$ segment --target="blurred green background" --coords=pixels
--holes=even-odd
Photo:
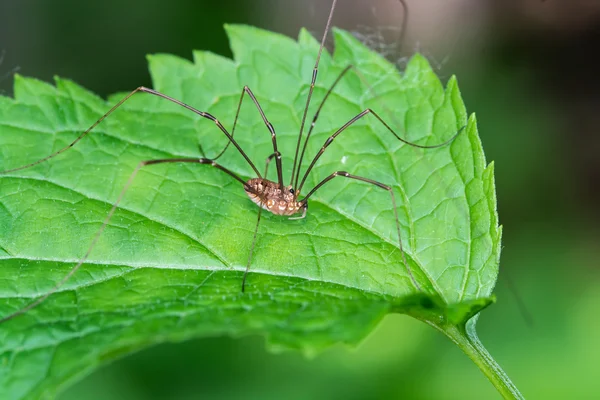
[[[591,1],[525,0],[497,1],[469,0],[420,2],[408,0],[411,9],[410,26],[402,54],[394,50],[394,35],[384,31],[392,59],[400,59],[418,49],[431,58],[443,80],[456,73],[469,112],[476,112],[487,159],[495,161],[500,220],[505,227],[500,276],[496,291],[499,302],[483,312],[478,324],[480,339],[528,399],[600,398],[600,295],[598,259],[600,255],[600,128],[600,76],[591,58],[600,43],[600,3]],[[499,398],[493,387],[461,351],[433,329],[407,317],[394,315],[388,317],[357,350],[338,346],[310,360],[293,353],[269,354],[261,337],[203,339],[155,347],[108,365],[66,390],[60,399],[316,399],[476,399]],[[192,49],[204,49],[230,56],[222,23],[246,23],[295,36],[301,25],[321,34],[329,4],[321,0],[185,1],[170,3],[154,0],[86,2],[71,0],[0,1],[0,94],[11,95],[13,71],[48,81],[55,75],[70,78],[103,96],[150,83],[144,58],[147,53],[166,52],[190,58]],[[340,0],[335,25],[364,34],[379,48],[388,48],[372,33],[401,22],[401,11],[394,0]],[[516,290],[533,321],[528,325],[512,289]]]

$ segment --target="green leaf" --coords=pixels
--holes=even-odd
[[[343,170],[391,185],[397,198],[404,253],[423,291],[416,290],[409,277],[397,241],[394,215],[388,192],[374,186],[343,178],[334,179],[311,197],[308,217],[297,221],[263,213],[245,294],[240,288],[258,212],[239,183],[211,166],[186,164],[150,165],[141,171],[83,267],[60,290],[35,309],[0,325],[0,398],[37,398],[50,395],[106,362],[152,344],[206,335],[263,333],[272,348],[301,350],[311,354],[337,342],[356,344],[389,312],[403,312],[443,329],[463,325],[492,301],[491,293],[497,277],[500,244],[492,166],[485,163],[474,116],[468,120],[455,78],[451,78],[445,90],[423,56],[414,56],[401,76],[395,67],[357,42],[349,33],[335,31],[335,56],[323,55],[309,119],[328,88],[347,64],[354,64],[364,77],[351,73],[343,79],[323,108],[303,163],[305,168],[328,137],[338,128],[368,106],[374,109],[408,140],[427,146],[442,143],[466,125],[465,129],[449,146],[425,150],[403,145],[369,115],[342,133],[324,154],[309,177],[303,194],[335,170]],[[50,290],[83,256],[134,168],[142,160],[173,157],[200,157],[199,142],[209,157],[217,154],[228,141],[213,123],[163,99],[138,93],[73,148],[39,166],[0,176],[0,317],[11,314]],[[295,145],[318,44],[305,30],[298,41],[246,26],[227,26],[235,61],[205,52],[195,52],[193,62],[165,54],[148,57],[155,89],[216,116],[230,130],[243,85],[250,86],[276,130],[283,158],[285,182],[289,181]],[[4,170],[35,162],[68,144],[125,95],[119,93],[106,102],[72,82],[57,78],[55,87],[31,78],[15,77],[15,99],[0,97],[0,169]],[[270,135],[250,100],[246,98],[234,136],[261,171],[266,157],[273,152]],[[254,177],[250,167],[232,146],[218,162],[246,179]]]

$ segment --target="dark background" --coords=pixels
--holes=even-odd
[[[499,302],[484,312],[479,321],[479,337],[526,397],[550,399],[585,398],[600,391],[597,361],[600,357],[599,285],[600,221],[600,80],[595,57],[600,49],[600,2],[593,0],[515,0],[509,1],[455,0],[410,1],[409,29],[400,53],[395,41],[403,12],[394,0],[340,0],[334,25],[359,32],[366,41],[402,64],[416,49],[427,55],[443,80],[456,73],[469,112],[476,112],[487,159],[495,161],[500,220],[504,227],[501,271],[496,291]],[[214,398],[300,399],[329,398],[366,399],[495,398],[495,390],[463,353],[430,327],[404,316],[390,316],[357,350],[338,346],[310,360],[294,353],[267,354],[262,337],[212,338],[158,346],[109,365],[68,389],[61,399],[181,399]],[[102,96],[151,84],[146,67],[145,54],[167,52],[190,58],[194,48],[231,56],[222,23],[246,23],[296,36],[301,25],[320,35],[329,5],[322,0],[192,1],[167,2],[154,0],[86,2],[71,0],[0,0],[0,93],[11,96],[14,71],[50,82],[54,74],[72,79]],[[533,321],[528,323],[512,290],[517,291]],[[373,34],[383,32],[384,42]]]

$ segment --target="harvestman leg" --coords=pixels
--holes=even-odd
[[[368,93],[372,93],[377,97],[377,93],[362,73],[352,64],[350,64],[344,68],[340,74],[336,78],[320,103],[314,115],[308,132],[302,148],[295,175],[296,179],[293,183],[294,187],[297,187],[303,158],[306,150],[309,139],[323,107],[325,103],[337,85],[347,73],[352,69],[355,73],[368,88]],[[406,33],[408,22],[409,11],[405,1],[403,0],[398,0],[403,9],[403,18],[401,26],[401,30],[397,42],[401,48]]]
[[[261,217],[262,209],[262,201],[258,206],[258,213],[251,246],[248,257],[246,268],[243,276],[242,283],[241,291],[245,293],[245,285],[251,262],[254,249],[257,239],[257,234]],[[281,154],[277,151],[268,156],[266,160],[265,165],[265,170],[264,177],[267,179],[268,168],[271,161],[276,157],[281,160]],[[224,148],[223,152],[226,150]],[[237,114],[236,119],[237,121]]]
[[[271,123],[269,122],[258,101],[249,87],[245,86],[242,91],[238,104],[234,121],[231,131],[231,136],[234,137],[235,131],[244,97],[247,93],[251,98],[259,112],[265,124],[271,133],[273,142],[274,153],[269,156],[267,160],[267,170],[269,162],[275,157],[277,157],[278,178],[280,185],[283,185],[280,173],[282,171],[281,162],[281,156],[277,148],[275,132]],[[305,140],[298,164],[298,175],[307,145],[307,144],[324,104],[343,77],[351,68],[368,87],[370,92],[375,92],[365,79],[363,75],[352,65],[348,65],[337,77],[326,93],[313,117],[310,127]],[[212,159],[216,161],[225,153],[231,143],[229,140],[222,150]],[[295,188],[298,183],[298,176],[296,176],[296,183],[291,182]],[[200,150],[204,156],[203,148],[200,145]],[[265,177],[267,175],[265,171]]]
[[[261,217],[262,208],[262,204],[263,203],[259,204],[259,208],[256,225],[255,227],[252,244],[250,250],[248,259],[242,282],[242,292],[246,291],[245,290],[245,285],[251,262],[254,248],[257,240],[257,234],[260,221]],[[270,162],[275,158],[280,158],[280,153],[276,152],[267,157],[265,164],[265,171],[264,175],[266,179],[268,175],[268,170]],[[301,217],[290,217],[287,219],[293,220],[302,219],[306,217],[307,211],[307,203],[304,203],[303,211]]]
[[[297,189],[299,191],[301,190],[309,174],[316,162],[321,156],[327,148],[335,139],[339,135],[356,122],[367,115],[371,114],[398,140],[413,147],[424,149],[432,149],[442,147],[452,142],[461,132],[466,126],[461,127],[453,136],[442,143],[435,145],[420,145],[406,140],[400,137],[376,112],[368,108],[363,111],[351,119],[341,127],[332,135],[327,140],[313,159],[302,179],[300,185]]]
[[[302,200],[302,202],[306,202],[310,196],[311,196],[321,187],[336,177],[345,177],[374,185],[385,190],[390,194],[395,218],[400,252],[407,271],[410,278],[417,290],[421,291],[421,288],[414,276],[404,254],[401,238],[400,227],[395,197],[391,187],[371,179],[350,174],[344,171],[336,171],[324,179],[311,190]]]
[[[261,218],[261,214],[263,209],[262,203],[258,204],[259,208],[257,217],[257,221],[255,227],[251,246],[245,271],[243,277],[242,282],[242,286],[241,291],[245,293],[245,285],[249,271],[250,266],[254,249],[257,239],[257,234]],[[265,171],[264,176],[267,180],[269,166],[271,161],[275,158],[281,159],[281,154],[277,151],[267,157],[265,164]],[[305,211],[303,215],[307,214]]]
[[[274,128],[266,116],[256,97],[248,86],[243,87],[238,104],[234,121],[231,132],[232,138],[234,135],[244,97],[247,94],[252,100],[271,135],[274,153],[269,158],[276,157],[276,161],[278,178],[278,182],[282,188],[284,186],[282,172],[281,155],[277,148],[276,133]],[[215,161],[223,155],[228,148],[231,142],[228,142],[218,155],[212,159]]]
[[[0,319],[0,324],[5,322],[32,309],[44,301],[53,294],[73,276],[88,258],[108,224],[126,193],[132,184],[139,171],[145,166],[168,163],[195,163],[207,165],[214,167],[226,173],[241,183],[246,187],[246,182],[237,175],[231,171],[210,159],[202,158],[174,158],[170,159],[159,159],[143,161],[139,163],[130,176],[127,181],[103,222],[100,228],[96,233],[84,256],[52,289],[23,308],[7,316]],[[260,210],[259,212],[259,221],[260,219]]]
[[[244,151],[242,149],[216,117],[207,112],[201,111],[183,102],[152,89],[141,86],[134,90],[122,99],[72,142],[68,145],[53,153],[35,162],[19,167],[3,171],[0,171],[0,175],[11,173],[31,167],[42,163],[66,151],[75,145],[86,136],[97,126],[134,95],[139,92],[147,93],[167,100],[191,111],[200,116],[213,122],[236,148],[252,168],[258,177],[261,177],[260,173]]]
[[[242,293],[245,292],[245,286],[247,277],[252,259],[254,248],[257,241],[257,234],[263,208],[261,203],[257,205],[259,206],[256,224],[255,227],[251,247],[249,252],[248,259],[245,271],[243,276],[241,289]]]
[[[298,161],[299,150],[301,145],[303,133],[307,117],[309,105],[313,94],[318,72],[318,67],[323,49],[325,45],[326,34],[322,38],[313,71],[305,108],[303,114],[296,147],[292,171],[292,176],[290,181],[293,186],[297,188],[298,175],[300,171],[300,163]],[[405,0],[398,0],[403,9],[403,18],[399,41],[402,42],[406,32],[408,20],[408,8]],[[333,0],[332,6],[326,25],[325,32],[329,32],[333,14],[337,0]],[[342,76],[340,76],[333,85],[334,87]],[[327,97],[333,88],[332,87],[326,96]],[[308,138],[306,138],[304,148],[308,140]],[[344,71],[341,75],[343,75],[348,71]],[[320,111],[323,104],[319,108]],[[296,179],[294,184],[294,178]]]
[[[341,127],[332,135],[327,139],[319,151],[315,156],[305,173],[297,190],[299,194],[308,176],[315,164],[330,144],[334,141],[337,136],[366,115],[371,114],[391,133],[400,141],[414,147],[426,149],[431,149],[444,146],[453,141],[464,128],[464,126],[459,129],[452,137],[441,144],[430,146],[419,145],[408,141],[402,138],[376,113],[370,109],[366,109],[351,119]],[[373,184],[384,189],[388,190],[392,198],[398,233],[398,238],[403,260],[414,285],[420,290],[420,287],[414,277],[406,260],[402,247],[402,243],[398,216],[395,198],[390,187],[381,183],[369,179],[351,175],[344,171],[340,171],[334,173],[328,177],[311,190],[307,196],[301,201],[303,202],[319,188],[327,182],[337,176],[343,176]]]
[[[350,70],[353,70],[354,72],[368,88],[368,92],[372,93],[376,96],[378,95],[373,88],[368,82],[364,76],[354,65],[350,64],[344,68],[340,74],[336,78],[326,93],[318,107],[314,115],[304,142],[298,163],[295,182],[293,182],[294,187],[297,187],[302,163],[303,159],[310,137],[318,119],[321,111],[325,103],[337,85]]]
[[[295,176],[295,182],[291,182],[296,188],[298,184],[298,180],[303,159],[307,146],[309,140],[315,125],[317,121],[321,111],[324,105],[334,89],[344,76],[354,66],[349,65],[338,75],[326,93],[318,107],[314,115],[312,120],[306,137],[304,141],[303,147],[299,158],[297,170]]]
[[[307,117],[308,110],[316,82],[318,71],[318,67],[323,50],[325,46],[326,34],[324,34],[321,40],[320,46],[312,73],[311,83],[310,84],[305,107],[303,112],[294,158],[290,183],[294,182],[294,180],[298,158],[298,154]],[[330,31],[331,24],[334,10],[336,6],[337,0],[333,0],[332,5],[325,28],[325,33]]]
[[[282,167],[281,164],[281,156],[277,148],[275,132],[271,123],[269,122],[258,101],[251,90],[248,86],[244,86],[238,104],[230,136],[234,137],[235,131],[244,97],[247,94],[251,97],[263,120],[272,135],[274,153],[269,156],[267,160],[267,168],[271,160],[276,157],[279,184],[283,187],[283,182],[281,176]],[[304,144],[298,164],[298,174],[307,145],[309,139],[323,107],[330,95],[346,73],[352,68],[364,82],[364,77],[353,65],[349,65],[341,72],[327,91],[318,108],[313,118],[307,135]],[[229,141],[213,160],[218,160],[226,151],[231,143]],[[296,176],[296,182],[289,182],[297,187],[298,180]],[[366,83],[370,92],[373,89]],[[265,171],[265,177],[267,175]],[[202,147],[201,152],[203,153]]]

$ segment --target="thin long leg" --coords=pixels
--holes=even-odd
[[[245,285],[250,266],[252,258],[254,248],[256,244],[257,238],[257,234],[262,212],[262,204],[259,204],[259,209],[258,213],[257,220],[254,232],[252,244],[250,249],[247,263],[245,271],[243,277],[241,291],[245,293]]]
[[[354,68],[353,65],[348,65],[338,76],[333,83],[326,93],[318,107],[314,115],[311,123],[301,151],[299,159],[295,176],[295,182],[290,183],[295,187],[297,187],[303,158],[307,147],[308,142],[321,111],[324,105],[336,86],[350,69]]]
[[[303,145],[296,172],[296,179],[293,185],[297,188],[300,175],[302,162],[310,137],[315,126],[321,111],[327,100],[339,82],[340,82],[347,72],[351,70],[356,74],[367,87],[367,93],[372,93],[377,97],[378,95],[374,88],[369,83],[365,77],[354,65],[350,64],[344,68],[344,69],[337,77],[326,93],[318,107],[313,117],[310,127]],[[405,6],[401,0],[401,2],[405,8]]]
[[[256,224],[254,232],[253,239],[249,253],[248,259],[245,271],[243,276],[241,292],[245,292],[245,285],[251,262],[254,248],[256,244],[257,238],[257,234],[263,208],[261,203],[259,207]],[[268,169],[271,161],[276,157],[280,158],[280,152],[276,152],[268,156],[265,162],[265,171],[264,175],[267,180],[268,173]]]
[[[0,171],[0,175],[6,174],[29,168],[44,162],[68,150],[76,144],[87,135],[105,119],[134,95],[139,92],[147,93],[165,99],[189,110],[206,119],[213,121],[216,125],[236,148],[252,168],[259,178],[261,177],[260,173],[244,151],[218,120],[218,119],[209,113],[201,111],[167,95],[161,93],[152,89],[141,86],[135,89],[116,104],[85,131],[76,138],[73,142],[48,156],[37,161],[23,166],[7,170]]]
[[[262,212],[262,204],[259,204],[259,208],[256,225],[254,232],[253,239],[249,254],[245,272],[243,277],[242,284],[242,292],[246,291],[245,290],[245,285],[247,277],[251,263],[253,252],[256,244],[257,238],[257,234]],[[268,176],[268,169],[271,161],[276,157],[280,157],[279,151],[267,157],[265,164],[265,171],[264,175],[266,179]],[[303,219],[306,215],[307,206],[305,205],[302,216],[300,217],[291,217],[288,219]]]
[[[254,232],[253,239],[249,253],[248,259],[245,271],[243,276],[241,292],[245,292],[245,285],[249,271],[252,259],[254,249],[256,244],[257,238],[257,234],[263,208],[261,203],[259,207],[256,224]],[[276,157],[280,158],[280,154],[278,151],[268,156],[265,162],[265,170],[264,177],[268,179],[268,169],[271,162]]]
[[[294,182],[294,180],[299,150],[307,117],[308,110],[314,89],[316,82],[318,71],[318,67],[323,49],[325,45],[325,41],[330,28],[334,10],[337,2],[337,0],[333,0],[323,36],[321,42],[313,70],[312,77],[302,118],[295,153],[291,177],[290,182]]]
[[[315,113],[303,145],[297,167],[295,182],[291,183],[297,188],[303,158],[307,147],[308,142],[321,110],[332,92],[337,85],[348,71],[352,69],[366,85],[368,89],[368,94],[369,92],[377,94],[359,70],[352,64],[344,68],[344,70],[340,73],[326,93]],[[398,46],[398,50],[400,50],[407,31],[409,12],[408,8],[404,0],[399,0],[403,10],[403,18],[401,26],[401,30],[397,42]]]
[[[408,27],[409,15],[409,10],[405,0],[398,0],[401,5],[403,9],[403,15],[402,24],[398,39],[396,42],[397,44],[397,50],[400,52],[402,49],[403,44]]]
[[[336,171],[324,179],[311,190],[301,201],[306,204],[309,197],[313,195],[318,189],[336,177],[344,177],[360,181],[374,185],[385,190],[390,194],[394,213],[397,231],[399,247],[401,255],[409,276],[412,282],[417,289],[421,292],[421,288],[414,276],[408,263],[403,250],[401,236],[400,226],[395,197],[391,187],[379,182],[366,178],[350,174],[344,171]]]
[[[194,163],[210,165],[226,173],[241,183],[246,187],[246,182],[233,172],[222,166],[210,159],[202,158],[175,158],[171,159],[160,159],[143,161],[139,163],[130,176],[120,193],[93,239],[84,256],[54,287],[42,296],[32,302],[14,313],[0,319],[0,324],[16,317],[32,309],[40,304],[59,289],[72,277],[88,258],[108,224],[126,193],[132,184],[140,169],[146,166],[167,163]]]
[[[307,117],[308,110],[316,82],[318,71],[318,66],[327,35],[330,29],[333,14],[336,4],[336,0],[333,0],[332,5],[320,46],[314,67],[310,86],[305,107],[303,112],[294,159],[292,171],[292,176],[290,182],[294,187],[297,187],[298,177],[300,170],[301,161],[303,157],[312,128],[325,101],[333,89],[337,84],[341,78],[351,66],[347,67],[338,77],[329,90],[319,107],[313,119],[309,133],[304,142],[302,154],[298,160],[298,156]],[[408,8],[405,0],[398,0],[403,9],[403,16],[402,27],[400,32],[399,41],[403,42],[407,28],[408,20]]]
[[[528,328],[533,328],[534,324],[534,319],[531,313],[526,305],[510,274],[507,273],[506,268],[503,271],[503,276],[507,285],[515,300],[519,311]]]
[[[461,127],[452,137],[442,143],[434,145],[420,145],[406,140],[400,137],[377,113],[370,109],[366,109],[354,117],[346,123],[327,139],[322,147],[312,161],[302,179],[300,185],[297,189],[299,191],[301,190],[310,172],[317,161],[321,156],[329,145],[333,142],[335,138],[353,124],[365,116],[371,114],[392,134],[396,137],[396,139],[410,146],[423,149],[432,149],[442,147],[453,141],[466,126]]]
[[[347,73],[351,70],[356,74],[367,87],[367,93],[372,93],[377,97],[377,93],[364,76],[354,65],[350,64],[341,72],[327,91],[316,111],[311,122],[310,127],[303,145],[297,168],[295,182],[293,183],[294,187],[297,187],[300,176],[301,168],[303,159],[310,137],[315,126],[321,111],[327,100],[337,85]]]
[[[276,159],[278,178],[280,186],[283,187],[282,167],[281,158],[277,146],[276,133],[272,124],[268,120],[256,97],[248,86],[244,86],[241,94],[232,128],[231,134],[232,138],[234,135],[242,104],[245,94],[247,94],[252,100],[271,135],[274,154],[279,154]],[[223,155],[231,143],[231,141],[229,141],[218,155],[212,159],[215,161]]]
[[[265,179],[268,179],[268,172],[269,166],[274,157],[279,157],[280,159],[281,155],[279,152],[275,152],[277,153],[273,153],[267,157],[265,164],[265,170],[264,175]]]

